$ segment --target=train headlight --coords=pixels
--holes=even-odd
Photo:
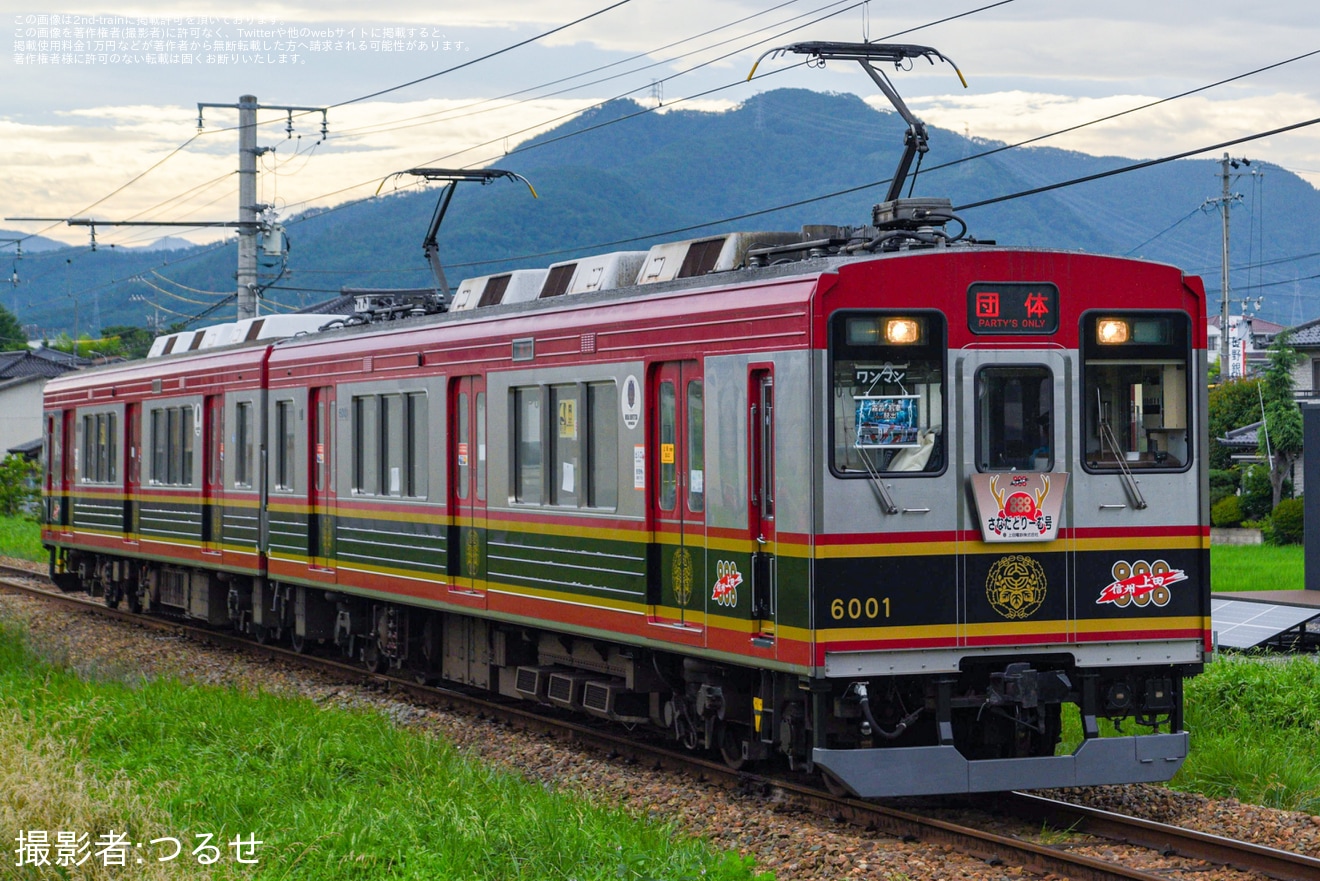
[[[916,318],[887,318],[884,322],[884,334],[886,342],[893,345],[908,345],[917,344],[922,341],[922,323]]]
[[[1131,334],[1131,326],[1127,320],[1114,318],[1101,318],[1097,323],[1097,343],[1104,345],[1111,345],[1127,343]]]

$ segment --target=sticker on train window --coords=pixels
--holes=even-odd
[[[975,334],[1054,334],[1058,328],[1059,291],[1055,285],[1047,282],[1035,283],[1006,282],[1002,283],[975,283],[968,287],[968,327]]]
[[[919,397],[915,395],[889,395],[885,396],[855,396],[856,405],[855,416],[856,435],[855,446],[864,449],[886,449],[918,446],[920,430]]]

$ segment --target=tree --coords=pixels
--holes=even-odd
[[[1209,392],[1210,452],[1210,469],[1228,470],[1234,467],[1230,450],[1217,442],[1215,438],[1224,437],[1229,431],[1260,421],[1261,417],[1259,379],[1239,379],[1223,382]]]
[[[134,359],[145,358],[154,340],[154,335],[145,328],[126,325],[114,325],[102,327],[102,336],[107,337],[113,337],[118,339],[122,347],[122,354],[130,360]]]
[[[1269,463],[1273,506],[1277,507],[1282,497],[1284,483],[1303,450],[1303,422],[1301,412],[1293,395],[1294,379],[1292,371],[1302,357],[1290,346],[1290,334],[1286,331],[1277,335],[1268,350],[1269,360],[1260,385],[1260,392],[1263,400],[1264,428],[1260,436],[1259,454]]]
[[[27,345],[28,339],[16,317],[6,308],[0,305],[0,351],[13,351],[25,349]]]

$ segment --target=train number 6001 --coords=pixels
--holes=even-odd
[[[834,599],[830,605],[831,616],[835,620],[853,620],[885,618],[890,617],[890,601],[888,597],[878,598],[873,596],[863,599],[853,598],[846,601],[841,598]],[[880,614],[883,605],[883,616]]]

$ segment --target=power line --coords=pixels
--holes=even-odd
[[[471,66],[533,43],[603,14],[626,4],[632,0],[619,0],[613,4],[527,39],[441,71],[394,86],[331,105],[331,109],[363,101],[406,88]]]
[[[525,98],[510,104],[463,113],[459,112],[567,82],[641,58],[645,58],[655,53],[745,22],[750,19],[781,8],[799,0],[788,0],[788,2],[698,34],[631,57],[543,84],[512,92],[495,98],[483,99],[462,106],[420,115],[339,132],[339,136],[359,132],[377,134],[429,124],[440,121],[449,122],[516,106],[536,100],[543,100],[574,91],[629,76],[654,68],[668,65],[697,54],[705,52],[774,27],[779,27],[804,17],[839,5],[848,0],[837,0],[779,22],[696,49],[647,64],[637,68],[575,85],[529,98]],[[610,101],[631,95],[640,90],[692,72],[712,62],[707,62],[644,85],[630,89],[613,97],[589,106],[587,110],[597,108]],[[864,4],[866,0],[860,0],[834,14],[848,11]],[[549,120],[546,124],[566,117],[562,116]],[[572,116],[586,111],[580,110],[568,115]],[[430,120],[426,122],[414,122],[422,119]],[[822,18],[809,23],[818,23]],[[1008,3],[1013,0],[1001,0]],[[514,136],[522,132],[513,132]]]
[[[1320,116],[1309,120],[1263,132],[1241,137],[1159,158],[1131,164],[1117,168],[1007,195],[956,206],[954,211],[963,211],[1063,188],[1161,164],[1215,150],[1223,149],[1263,138],[1296,130],[1320,123]]]
[[[537,259],[569,253],[588,252],[658,238],[662,238],[761,216],[863,191],[889,182],[882,180],[860,185],[818,196],[714,220],[605,242],[489,260],[452,264],[467,267]],[[1141,169],[1306,127],[1320,123],[1320,116],[1306,121],[1156,159],[1131,164],[1107,171],[955,207],[954,211],[962,211],[1037,194]],[[937,167],[942,168],[978,157],[973,156]]]
[[[427,165],[440,163],[478,147],[494,144],[513,136],[537,129],[560,120],[575,118],[588,111],[600,108],[611,101],[627,96],[630,92],[625,93],[576,111],[553,118],[538,125],[524,128],[513,132],[509,132],[468,148],[460,152],[434,158],[422,164]],[[659,108],[643,108],[638,112],[610,120],[530,146],[523,146],[516,149],[512,153],[522,152],[567,138],[584,134],[649,113],[655,112]],[[1015,1],[1013,0],[995,0],[997,1],[938,20],[913,27],[899,33],[904,34],[956,19],[970,16]],[[296,205],[306,205],[314,201],[342,194],[361,187],[387,180],[388,176],[364,181],[291,204]],[[717,92],[744,85],[747,80],[741,79],[694,94],[682,97],[670,102],[670,106],[708,96]],[[728,53],[667,78],[672,79],[737,54],[750,46],[743,49]],[[862,5],[869,0],[860,0],[850,6],[822,16],[808,23],[813,25]],[[756,79],[787,72],[800,64],[757,75]],[[347,207],[346,203],[323,210],[318,216]],[[777,39],[799,28],[795,28],[767,39]],[[767,40],[761,40],[752,45],[759,45]],[[481,166],[481,162],[467,164]],[[420,182],[407,186],[421,186]],[[891,39],[887,36],[881,39]]]

